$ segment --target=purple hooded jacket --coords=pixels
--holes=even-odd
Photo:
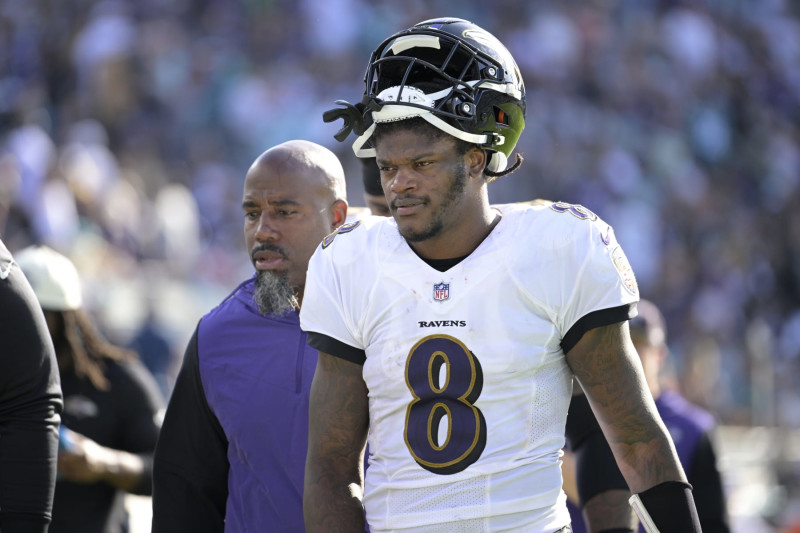
[[[303,479],[308,437],[308,397],[317,359],[317,351],[308,346],[296,312],[280,317],[265,317],[259,314],[253,298],[254,277],[242,284],[218,306],[202,318],[188,347],[167,411],[155,455],[152,533],[181,531],[238,533],[247,531],[304,532],[302,509]]]

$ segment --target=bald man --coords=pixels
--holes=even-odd
[[[322,240],[342,225],[347,215],[344,171],[337,157],[326,148],[306,141],[291,141],[267,150],[251,165],[245,179],[242,203],[245,243],[256,273],[237,287],[225,300],[201,319],[189,343],[165,417],[154,460],[153,533],[182,532],[304,531],[302,507],[303,479],[308,437],[308,397],[317,359],[317,351],[309,347],[299,325],[298,311],[302,301],[308,260]]]

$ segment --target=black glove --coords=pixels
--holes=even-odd
[[[362,135],[366,129],[364,118],[364,112],[367,108],[362,102],[355,105],[343,100],[338,100],[334,103],[343,107],[329,110],[323,113],[323,120],[327,123],[332,122],[340,118],[344,121],[342,128],[334,135],[335,140],[342,142],[348,137],[351,131],[358,135]]]

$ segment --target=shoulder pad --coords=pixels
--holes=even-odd
[[[335,237],[339,234],[349,233],[361,224],[361,220],[357,220],[352,222],[346,223],[341,226],[336,230],[324,238],[322,242],[322,249],[327,248],[334,241]]]

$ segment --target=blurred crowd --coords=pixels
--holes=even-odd
[[[85,302],[111,340],[136,347],[168,395],[183,349],[198,318],[233,288],[252,269],[243,246],[240,195],[246,167],[264,149],[291,138],[303,138],[326,145],[339,155],[348,173],[350,204],[363,206],[360,167],[348,144],[332,139],[339,126],[323,123],[321,115],[336,99],[359,100],[368,56],[383,36],[434,16],[460,16],[483,26],[505,42],[519,63],[527,86],[528,122],[517,149],[526,159],[521,169],[489,186],[494,203],[543,198],[583,204],[612,224],[635,269],[643,296],[657,303],[666,315],[676,376],[685,395],[712,411],[722,424],[800,428],[800,195],[800,6],[790,0],[597,0],[574,1],[354,0],[4,0],[0,5],[0,233],[12,252],[33,243],[47,244],[72,258],[85,280]]]

